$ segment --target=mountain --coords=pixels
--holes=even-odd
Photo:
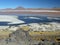
[[[14,9],[16,10],[24,10],[26,8],[19,6]]]

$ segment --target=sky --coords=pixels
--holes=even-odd
[[[60,0],[0,0],[0,9],[9,8],[15,8],[19,6],[26,8],[51,8],[56,7],[60,7]]]

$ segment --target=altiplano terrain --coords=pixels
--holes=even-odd
[[[0,14],[58,14],[59,16],[60,12],[60,8],[58,9],[59,8],[55,9],[54,8],[50,9],[45,9],[41,8],[43,9],[39,8],[28,8],[18,7],[14,9],[8,8],[4,9],[0,9]]]

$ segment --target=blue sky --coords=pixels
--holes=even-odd
[[[0,9],[7,8],[15,8],[19,6],[21,6],[27,8],[49,8],[56,7],[60,7],[60,0],[0,0]]]

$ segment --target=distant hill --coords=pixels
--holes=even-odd
[[[25,8],[21,6],[19,6],[13,9],[11,8],[1,9],[4,10],[55,10],[60,11],[60,8]]]
[[[15,10],[24,10],[26,8],[22,7],[18,6],[20,7],[16,7]]]

